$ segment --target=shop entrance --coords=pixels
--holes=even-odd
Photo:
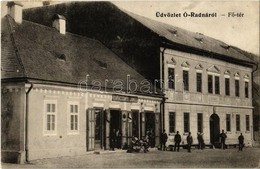
[[[146,112],[145,115],[145,133],[146,131],[145,135],[148,135],[150,140],[151,147],[154,147],[155,145],[155,114],[152,112]]]
[[[121,112],[118,110],[110,110],[110,131],[114,130],[112,129],[117,129],[115,130],[119,129],[121,132]]]
[[[110,133],[114,132],[113,131],[113,130],[118,131],[118,129],[121,134],[122,132],[122,115],[121,111],[117,110],[110,110]],[[117,144],[114,146],[118,147],[122,147],[122,137],[118,137],[120,138],[117,138],[117,140],[115,144]],[[111,142],[110,145],[111,147]]]
[[[219,142],[220,126],[219,117],[218,115],[214,113],[214,115],[213,113],[210,117],[210,141],[213,145],[217,145]]]

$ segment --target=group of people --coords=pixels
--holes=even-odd
[[[226,132],[225,134],[223,129],[220,135],[221,145],[221,149],[225,150],[226,148],[226,146],[225,141],[227,137]],[[241,133],[239,137],[238,136],[239,150],[237,151],[242,151],[244,146],[244,137],[242,133]]]
[[[165,151],[166,149],[166,144],[168,137],[166,133],[165,134],[165,130],[164,129],[160,136],[161,150]],[[174,141],[175,143],[174,150],[175,152],[177,148],[178,153],[179,152],[181,140],[181,134],[180,136],[179,131],[177,131],[176,135],[175,133]],[[191,134],[191,133],[190,131],[186,139],[187,143],[187,148],[188,152],[191,152],[191,146],[193,143],[193,138]],[[199,149],[202,149],[203,147],[204,141],[202,135],[203,134],[198,133],[198,139],[199,145]]]
[[[113,150],[116,148],[121,149],[122,143],[121,145],[122,135],[119,129],[113,129],[110,133],[110,149]],[[168,136],[164,129],[160,136],[160,138],[161,150],[166,151],[166,143],[168,139]],[[174,143],[175,141],[174,150],[175,151],[177,150],[179,153],[180,146],[181,140],[182,142],[181,136],[179,133],[179,131],[178,130],[174,137]],[[148,143],[149,147],[153,147],[155,143],[153,142],[154,138],[153,134],[151,131],[147,131],[146,136],[146,140]],[[220,137],[221,145],[221,149],[225,150],[226,149],[226,145],[225,143],[227,136],[223,129],[219,136]],[[198,144],[198,149],[202,149],[201,150],[205,147],[203,136],[203,133],[199,133],[197,134]],[[189,132],[187,137],[186,138],[187,144],[187,148],[188,152],[191,152],[191,146],[193,143],[193,138],[191,134],[191,132]],[[241,132],[239,138],[238,136],[239,147],[239,151],[242,151],[244,146],[244,137]]]
[[[168,137],[165,131],[164,129],[160,136],[160,138],[161,150],[165,151],[166,149],[166,144]],[[174,150],[175,152],[177,148],[178,153],[179,152],[181,140],[182,140],[181,137],[178,130],[174,138],[174,139],[175,144],[174,146]],[[202,149],[201,150],[205,147],[205,145],[203,137],[203,133],[199,133],[197,134],[198,144],[198,149]],[[227,148],[226,147],[225,141],[227,137],[226,132],[225,134],[223,129],[219,136],[220,138],[221,144],[221,148],[223,149]],[[191,132],[189,132],[187,137],[186,138],[187,144],[187,148],[188,152],[191,152],[191,146],[193,143],[193,138],[191,134]],[[238,136],[239,147],[239,151],[242,151],[244,144],[244,137],[241,132],[239,138]]]

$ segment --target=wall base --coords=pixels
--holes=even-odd
[[[2,150],[1,153],[1,161],[7,163],[11,163],[24,164],[25,162],[25,151],[20,151],[6,150]]]

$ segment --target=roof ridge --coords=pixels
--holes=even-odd
[[[10,36],[11,42],[15,50],[14,51],[20,65],[23,70],[23,73],[26,78],[27,76],[27,75],[26,71],[24,67],[24,65],[20,56],[19,51],[17,48],[14,37],[12,31],[13,30],[11,21],[12,19],[12,22],[15,22],[13,18],[7,14],[5,17],[7,21],[7,25]]]

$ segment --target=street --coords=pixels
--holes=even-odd
[[[127,153],[123,150],[115,152],[111,152],[107,151],[100,154],[96,154],[92,153],[80,156],[70,157],[63,157],[48,159],[37,160],[33,161],[29,164],[21,164],[23,165],[2,163],[2,168],[190,168],[188,167],[197,168],[253,168],[260,167],[260,148],[245,148],[242,152],[238,152],[238,149],[228,149],[224,150],[216,149],[206,149],[202,150],[192,149],[192,153],[189,153],[185,150],[181,149],[180,152],[166,151],[160,151],[153,149],[146,153]]]

